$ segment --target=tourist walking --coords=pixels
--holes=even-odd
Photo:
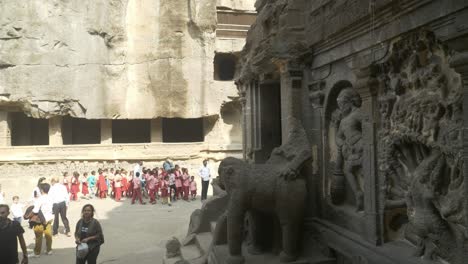
[[[77,222],[75,232],[75,241],[77,245],[84,243],[86,243],[88,247],[88,252],[85,256],[81,258],[77,256],[76,260],[76,264],[96,264],[98,256],[100,251],[100,247],[104,242],[104,237],[102,228],[98,220],[97,221],[94,217],[95,210],[92,204],[87,204],[83,206],[81,213],[83,217]]]
[[[11,221],[8,217],[10,210],[8,205],[4,204],[0,204],[0,260],[2,264],[15,264],[19,263],[18,252],[18,241],[19,241],[23,255],[22,259],[21,264],[28,264],[28,258],[26,244],[23,236],[24,230],[21,226],[19,222],[15,221]]]
[[[203,161],[203,165],[200,169],[199,172],[199,176],[200,176],[202,180],[202,184],[201,199],[202,201],[207,199],[207,195],[209,184],[211,177],[210,170],[208,167],[208,161],[206,160]]]
[[[67,208],[69,204],[69,200],[70,196],[68,194],[66,187],[61,183],[57,177],[53,177],[51,180],[52,185],[49,191],[49,196],[53,204],[53,212],[54,216],[53,229],[53,235],[56,236],[58,235],[59,221],[59,214],[65,229],[65,234],[70,237],[70,229],[69,222],[67,216]]]
[[[52,254],[52,226],[51,226],[53,218],[54,218],[52,210],[53,204],[48,194],[50,189],[50,185],[46,183],[42,183],[38,186],[41,192],[41,196],[34,201],[34,207],[32,213],[38,215],[41,220],[41,223],[35,224],[33,228],[35,235],[35,242],[34,253],[29,256],[32,257],[39,257],[41,253],[42,249],[42,244],[43,236],[45,236],[46,244],[46,254],[48,255]]]

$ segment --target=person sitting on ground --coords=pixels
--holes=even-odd
[[[77,245],[85,242],[88,246],[88,252],[84,258],[76,258],[76,264],[97,264],[97,258],[99,254],[101,245],[104,243],[104,236],[102,228],[98,220],[97,221],[94,217],[95,210],[92,204],[85,204],[81,210],[82,218],[77,222],[75,230],[75,241]]]
[[[28,264],[28,258],[26,244],[23,236],[24,230],[21,226],[19,222],[15,221],[11,221],[8,217],[10,211],[9,206],[5,204],[0,204],[0,259],[1,263],[6,264],[15,264],[19,263],[18,252],[18,241],[19,241],[23,255],[22,259],[21,264]]]

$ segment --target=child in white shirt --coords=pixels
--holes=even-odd
[[[13,217],[13,221],[15,221],[21,224],[23,216],[23,209],[25,205],[20,203],[19,202],[19,198],[18,196],[14,196],[13,199],[13,203],[11,206],[11,212]]]

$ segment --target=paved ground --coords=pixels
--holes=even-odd
[[[165,253],[165,241],[173,236],[184,238],[188,227],[190,215],[193,210],[202,207],[199,198],[192,202],[178,201],[171,207],[159,204],[155,205],[131,205],[128,200],[118,203],[110,199],[102,200],[83,200],[71,203],[68,214],[71,225],[72,232],[74,232],[76,222],[79,220],[81,208],[87,203],[93,204],[98,212],[95,216],[101,223],[105,236],[105,243],[101,248],[101,252],[98,259],[98,263],[126,264],[130,263],[141,264],[155,264],[162,263],[162,259]],[[75,246],[73,238],[60,234],[53,242],[53,255],[43,255],[39,258],[30,259],[31,264],[74,264]],[[34,233],[25,227],[25,237],[29,252],[32,252],[34,244]]]

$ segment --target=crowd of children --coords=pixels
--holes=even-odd
[[[148,197],[151,204],[155,204],[160,199],[163,204],[171,205],[172,201],[183,200],[187,201],[194,200],[197,194],[197,185],[194,176],[190,176],[187,169],[176,165],[172,168],[167,169],[161,168],[142,168],[141,171],[127,171],[124,169],[100,169],[89,174],[85,172],[81,176],[77,171],[70,177],[66,171],[63,175],[62,182],[66,187],[70,195],[70,200],[77,200],[80,192],[84,198],[89,199],[96,197],[103,199],[110,197],[117,201],[121,201],[123,197],[131,198],[133,204],[137,200],[144,205],[143,197]]]

